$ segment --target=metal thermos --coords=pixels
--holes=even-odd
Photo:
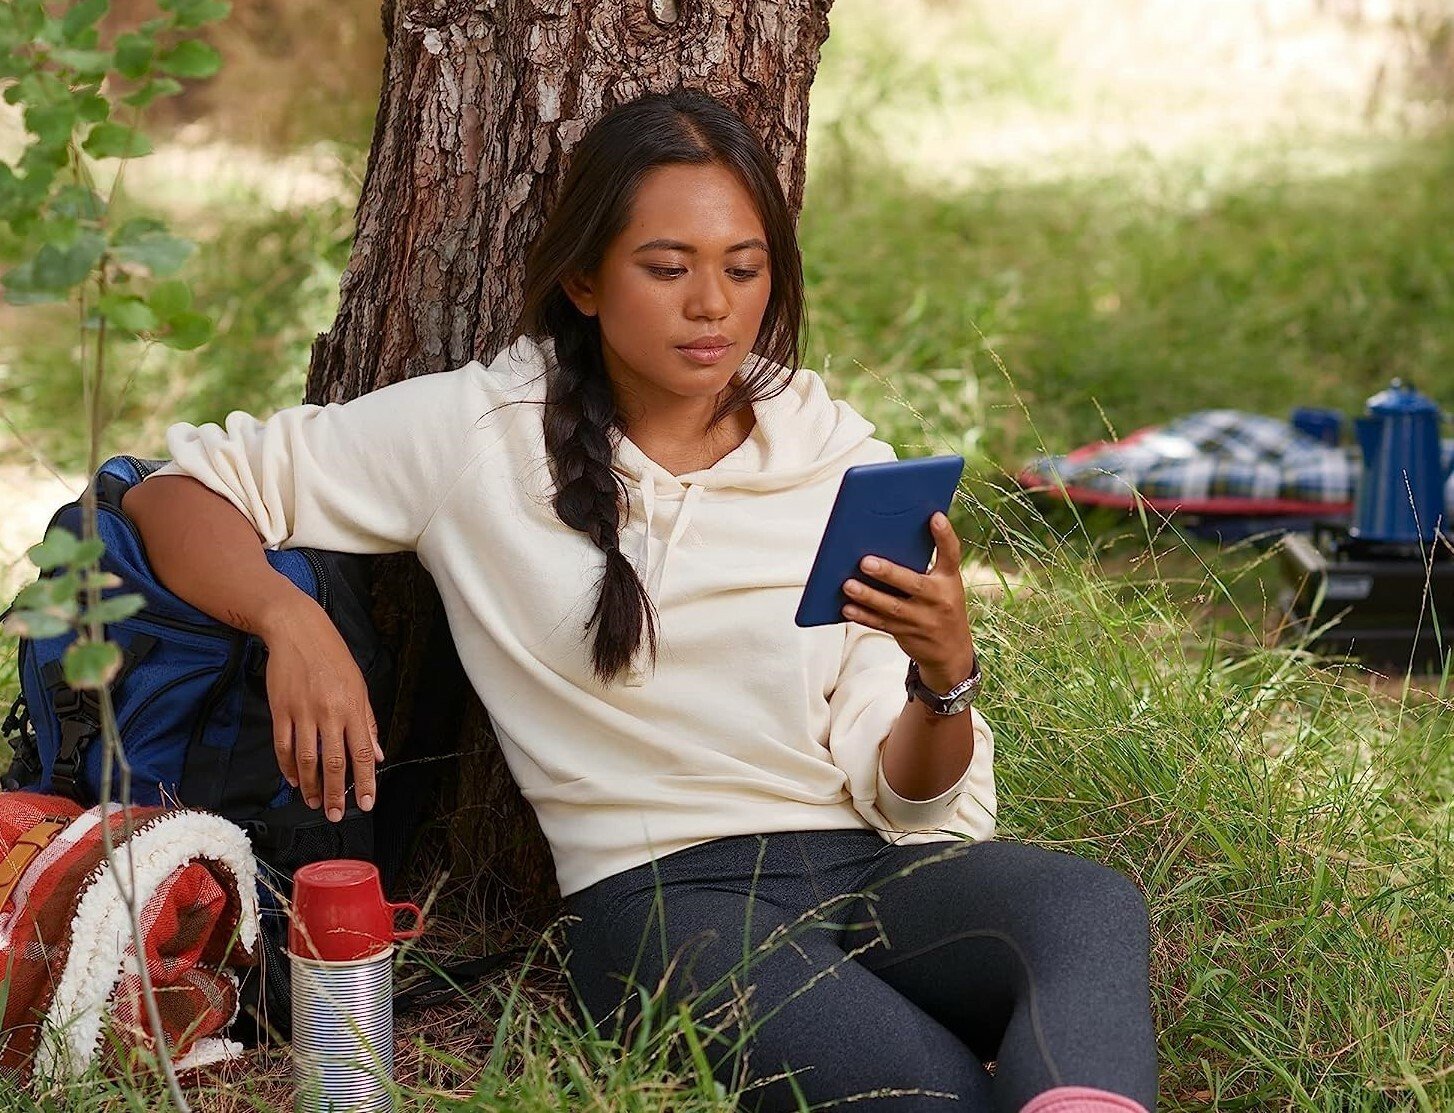
[[[347,962],[312,960],[291,954],[293,1075],[295,1086],[295,1113],[353,1113],[392,1111],[393,1045],[392,968],[395,948],[391,945],[374,956]]]
[[[422,913],[416,906],[385,901],[377,869],[372,863],[350,859],[335,859],[307,864],[294,873],[288,950],[292,979],[292,1047],[296,1113],[370,1113],[393,1110],[393,993],[392,974],[396,940],[417,938],[423,931]],[[393,926],[397,911],[411,911],[416,923],[402,932]]]

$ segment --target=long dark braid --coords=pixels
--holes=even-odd
[[[620,420],[602,358],[598,334],[593,340],[585,327],[567,330],[556,342],[557,365],[548,382],[544,429],[545,443],[554,465],[556,489],[553,505],[561,521],[586,534],[606,556],[600,595],[585,629],[605,630],[605,616],[615,616],[614,637],[596,636],[593,647],[593,668],[604,684],[629,665],[640,643],[644,621],[653,658],[657,651],[657,615],[637,571],[619,547],[621,503],[627,496],[624,480],[612,470],[613,448],[612,434]]]

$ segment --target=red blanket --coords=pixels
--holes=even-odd
[[[24,792],[0,792],[0,1059],[0,1085],[28,1085],[34,1076],[77,1077],[97,1055],[110,1066],[154,1042],[142,1000],[129,914],[104,855],[101,808],[84,809],[65,797]],[[255,861],[243,830],[217,815],[190,808],[110,805],[107,813],[121,885],[136,885],[146,964],[171,1053],[179,1070],[234,1056],[242,1047],[222,1037],[238,1010],[236,968],[256,964],[257,904]]]

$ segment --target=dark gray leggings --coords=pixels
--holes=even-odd
[[[657,998],[656,1025],[687,999],[714,1077],[730,1089],[747,1083],[739,1108],[766,1111],[800,1109],[794,1085],[810,1106],[858,1112],[913,1113],[951,1109],[1016,1113],[1035,1095],[1057,1086],[1091,1086],[1130,1096],[1154,1113],[1157,1094],[1156,1042],[1150,1012],[1148,910],[1139,887],[1118,870],[1068,853],[1006,840],[890,844],[867,827],[749,834],[714,839],[605,878],[566,897],[561,939],[577,1020],[628,1044],[640,1029],[641,1003],[627,982]],[[885,1087],[919,1093],[836,1102]]]

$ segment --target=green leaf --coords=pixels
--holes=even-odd
[[[174,11],[175,26],[180,29],[194,28],[225,17],[231,11],[231,4],[222,0],[167,0],[158,4],[164,10]]]
[[[198,347],[207,342],[212,336],[212,322],[205,314],[187,311],[176,315],[169,319],[170,332],[159,335],[156,339],[168,347],[180,350],[190,350]]]
[[[149,305],[161,319],[169,321],[189,309],[191,305],[192,295],[189,286],[181,279],[169,279],[156,283],[153,287],[147,299]]]
[[[17,594],[12,604],[15,609],[39,609],[51,604],[52,600],[51,592],[52,578],[41,578],[23,587]]]
[[[104,641],[96,642],[78,638],[64,653],[64,674],[66,681],[75,689],[101,689],[110,685],[119,671],[122,659],[121,652],[116,644]]]
[[[39,33],[45,16],[44,7],[40,0],[15,0],[0,7],[0,31],[7,32],[16,42],[26,42],[36,37]]]
[[[160,77],[152,79],[135,91],[122,98],[122,102],[130,106],[143,108],[159,97],[175,95],[183,90],[183,86],[172,78]]]
[[[56,48],[51,53],[51,58],[81,74],[104,74],[112,65],[112,54],[108,51],[75,49],[71,48]]]
[[[33,262],[33,287],[38,290],[67,291],[87,278],[105,251],[105,242],[100,233],[90,230],[83,230],[70,245],[63,248],[53,244],[44,244],[39,250]]]
[[[28,558],[42,570],[48,570],[69,563],[79,547],[79,540],[67,530],[59,526],[52,526],[47,531],[42,542],[31,547],[27,552]]]
[[[9,47],[7,43],[7,36],[0,29],[0,78],[18,78],[30,71],[33,65],[30,59],[23,56],[18,51]]]
[[[3,280],[5,302],[17,305],[38,304],[66,300],[66,292],[48,289],[36,286],[34,278],[34,262],[33,258],[0,275]]]
[[[146,601],[144,595],[133,593],[122,595],[116,595],[101,601],[81,614],[81,622],[99,621],[104,624],[119,622],[143,609]]]
[[[70,623],[53,615],[37,610],[15,610],[0,625],[8,636],[38,639],[54,637],[65,633],[71,629]]]
[[[58,104],[67,102],[72,98],[71,86],[59,76],[46,70],[38,69],[22,78],[17,84],[21,99],[28,103]]]
[[[153,149],[151,142],[141,131],[112,122],[106,122],[94,126],[81,147],[94,158],[124,157],[138,157],[150,153]]]
[[[114,46],[116,68],[123,76],[133,79],[141,78],[150,67],[155,47],[155,41],[151,36],[134,32],[128,32],[117,36]]]
[[[159,218],[146,216],[131,217],[113,230],[110,243],[117,246],[124,245],[139,240],[152,233],[167,231],[167,224]]]
[[[178,315],[169,322],[169,331],[154,335],[154,339],[171,348],[178,350],[188,351],[198,348],[213,338],[213,328],[211,319],[203,314],[188,312]]]
[[[104,212],[104,204],[101,197],[93,190],[88,187],[74,183],[63,186],[56,193],[50,203],[50,210],[57,215],[80,220],[99,220]]]
[[[43,601],[38,606],[49,613],[56,613],[59,609],[74,614],[74,603],[80,588],[79,578],[75,572],[67,570],[42,579],[40,583],[44,586]]]
[[[94,587],[103,590],[125,586],[125,581],[115,573],[97,570],[87,573],[82,579],[83,587]]]
[[[61,26],[62,37],[67,43],[74,44],[81,35],[93,26],[108,9],[109,0],[80,0],[66,11]]]
[[[59,104],[39,103],[26,103],[23,116],[26,129],[43,142],[49,144],[64,144],[69,139],[77,117],[77,107],[73,101],[68,100]]]
[[[120,328],[133,333],[154,331],[159,323],[156,314],[141,298],[134,295],[120,295],[109,292],[98,299],[97,309],[108,322]]]
[[[14,173],[8,163],[0,159],[0,220],[3,220],[13,207],[18,207],[22,202],[25,190],[24,183]]]
[[[92,92],[86,92],[77,95],[75,102],[77,118],[83,122],[95,123],[107,120],[110,110],[110,104],[107,99]]]
[[[153,232],[130,239],[126,242],[112,247],[116,258],[146,267],[152,275],[160,277],[173,273],[179,269],[195,249],[195,245],[190,241],[159,232]]]
[[[35,37],[53,46],[65,46],[65,41],[62,20],[46,15],[42,20]]]
[[[194,39],[180,41],[157,57],[158,68],[179,77],[200,78],[212,76],[220,69],[221,57],[217,50],[206,43]]]
[[[25,172],[25,183],[28,193],[40,202],[49,192],[51,183],[59,171],[66,166],[69,160],[68,144],[64,142],[53,144],[35,142],[26,149],[17,168]]]
[[[76,234],[73,242],[66,246],[49,243],[44,244],[33,259],[26,261],[5,274],[6,300],[14,304],[24,304],[57,300],[66,296],[73,287],[86,279],[104,249],[104,242],[98,232],[82,229]]]
[[[90,563],[99,559],[105,553],[105,542],[99,537],[90,537],[78,542],[70,563],[73,567]]]

